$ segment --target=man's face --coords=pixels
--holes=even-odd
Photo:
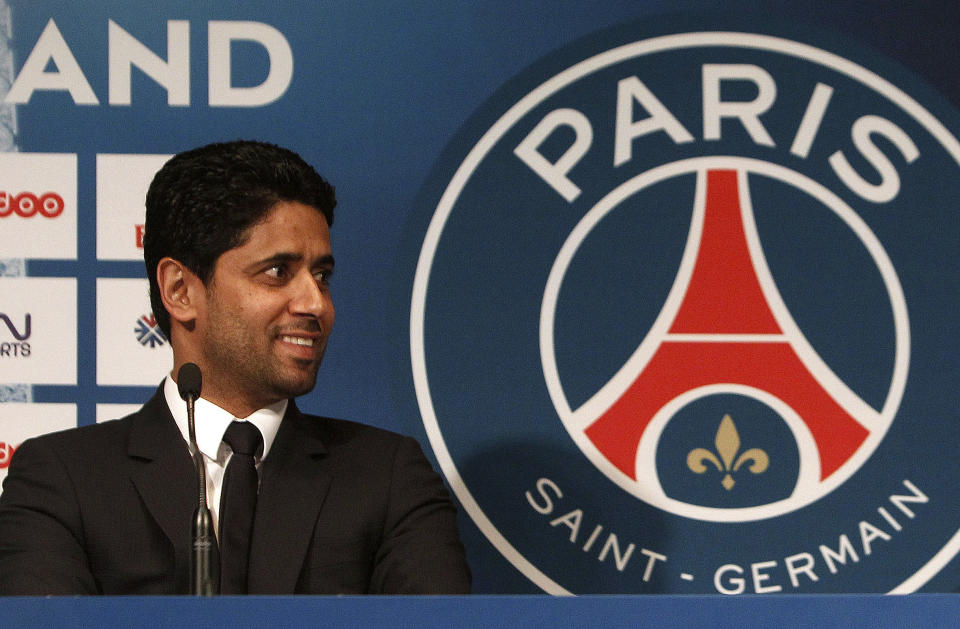
[[[334,311],[328,283],[334,264],[331,252],[329,229],[324,216],[314,208],[297,202],[280,202],[270,210],[263,221],[249,228],[244,244],[226,252],[218,258],[211,281],[207,285],[204,312],[196,322],[200,325],[204,396],[238,414],[234,409],[249,412],[280,400],[301,395],[312,390],[334,320]]]

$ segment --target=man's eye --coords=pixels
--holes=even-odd
[[[283,265],[274,265],[270,267],[264,272],[270,277],[277,279],[283,279],[286,275],[286,267]]]
[[[322,270],[314,273],[314,278],[317,283],[325,285],[329,283],[332,276],[332,270]]]

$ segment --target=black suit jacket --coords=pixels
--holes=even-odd
[[[268,457],[263,462],[250,559],[249,592],[255,594],[468,593],[470,576],[457,534],[454,509],[442,482],[413,439],[357,423],[302,415],[291,401]],[[0,501],[0,594],[189,594],[191,523],[196,503],[196,476],[188,449],[167,408],[161,388],[140,411],[123,419],[52,434],[25,441],[13,456]]]

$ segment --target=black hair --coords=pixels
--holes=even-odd
[[[167,162],[154,177],[146,197],[146,220],[144,238],[144,258],[150,285],[150,299],[154,315],[162,331],[170,337],[170,317],[162,303],[156,272],[160,260],[168,256],[182,263],[206,284],[211,280],[217,259],[225,252],[243,244],[248,229],[262,220],[279,201],[298,202],[318,209],[331,227],[336,203],[334,188],[296,153],[272,144],[255,141],[235,141],[212,144],[177,154]]]

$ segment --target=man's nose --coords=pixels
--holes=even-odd
[[[310,316],[318,319],[330,305],[329,295],[326,287],[318,283],[312,273],[305,272],[299,274],[291,286],[294,292],[290,302],[290,309],[292,314]]]

